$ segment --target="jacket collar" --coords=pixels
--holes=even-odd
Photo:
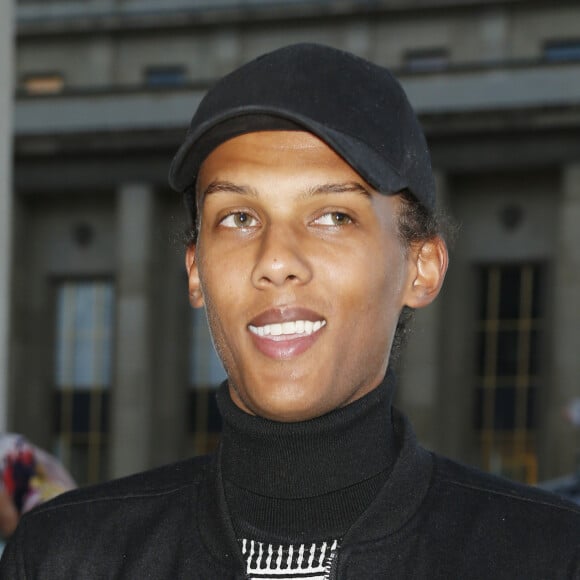
[[[416,513],[427,493],[433,469],[432,455],[418,444],[409,421],[393,408],[393,420],[396,438],[400,447],[400,452],[392,472],[372,503],[354,523],[345,536],[341,544],[341,550],[355,548],[357,544],[379,539],[385,537],[398,530]],[[197,520],[200,534],[209,552],[216,560],[234,571],[245,570],[245,565],[237,543],[226,503],[218,451],[213,457],[208,469],[208,475],[201,483]]]
[[[414,516],[427,494],[430,485],[433,469],[433,459],[431,453],[418,445],[414,432],[407,418],[394,409],[393,421],[397,438],[401,445],[401,450],[392,472],[372,503],[351,527],[343,539],[342,548],[364,542],[380,539],[395,532]]]

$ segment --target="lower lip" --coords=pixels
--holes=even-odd
[[[325,327],[309,335],[301,335],[291,338],[287,338],[283,336],[279,336],[275,338],[268,337],[264,337],[250,333],[255,346],[264,355],[277,360],[285,360],[293,358],[307,351],[318,339]]]

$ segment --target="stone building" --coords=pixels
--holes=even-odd
[[[411,416],[421,439],[430,447],[483,468],[530,482],[572,471],[579,441],[574,427],[563,419],[563,408],[580,393],[580,21],[579,2],[559,0],[283,0],[20,0],[17,4],[16,98],[9,415],[8,427],[59,453],[81,483],[122,475],[205,450],[215,444],[220,424],[211,392],[224,375],[212,351],[203,316],[189,309],[180,236],[185,224],[181,201],[166,185],[168,165],[197,103],[213,80],[260,53],[296,41],[316,41],[343,48],[392,68],[401,80],[419,114],[431,146],[441,200],[461,227],[444,292],[434,307],[419,313],[400,371],[399,405]]]
[[[6,403],[8,396],[9,372],[8,368],[9,354],[9,319],[11,264],[11,253],[12,180],[12,132],[13,92],[12,79],[14,30],[13,25],[13,0],[0,0],[0,64],[0,432],[6,430],[8,415]]]

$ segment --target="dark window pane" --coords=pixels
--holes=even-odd
[[[73,391],[54,391],[53,402],[54,408],[53,413],[55,424],[55,433],[70,432],[70,425],[73,409]]]
[[[475,394],[474,409],[474,424],[476,430],[481,431],[484,427],[483,417],[484,411],[484,405],[485,389],[482,387],[478,387]]]
[[[494,413],[494,430],[513,430],[515,426],[515,388],[511,387],[502,387],[495,390]]]
[[[108,470],[109,460],[108,447],[105,440],[101,445],[101,451],[99,457],[99,479],[103,481],[108,478]]]
[[[90,424],[91,402],[90,397],[92,393],[85,391],[76,391],[73,395],[73,412],[72,431],[75,433],[86,433],[90,431]]]
[[[536,408],[537,388],[529,388],[527,392],[527,406],[526,425],[526,429],[531,430],[535,430],[537,426],[536,413]]]
[[[102,434],[108,432],[109,424],[109,395],[108,391],[104,391],[97,394],[86,391],[82,391],[64,392],[59,390],[54,392],[53,405],[53,421],[54,429],[55,433],[69,432],[69,426],[64,424],[67,419],[72,417],[72,428],[71,433],[88,433],[92,427],[90,423],[91,419],[91,413],[95,413],[95,410],[90,410],[94,404],[99,406],[100,422],[97,427]],[[70,413],[67,408],[70,404],[72,407],[72,415],[68,417]]]
[[[478,288],[479,296],[478,305],[479,319],[484,320],[488,318],[487,308],[489,279],[490,268],[484,267],[479,270],[478,274]]]
[[[52,413],[53,417],[53,433],[59,433],[63,430],[62,419],[62,392],[55,391],[53,397]]]
[[[74,441],[70,447],[70,463],[69,468],[72,476],[78,485],[84,485],[88,483],[89,459],[88,445],[84,442]]]
[[[498,333],[498,342],[497,365],[496,371],[498,376],[512,376],[517,374],[518,366],[518,331],[503,331]]]
[[[487,351],[486,350],[486,339],[487,335],[485,331],[481,331],[477,333],[477,359],[476,363],[477,367],[477,375],[482,377],[485,376]]]
[[[145,81],[148,86],[179,86],[184,84],[186,80],[186,72],[183,66],[158,66],[147,68],[145,72]]]
[[[101,401],[101,410],[100,425],[100,429],[102,433],[108,433],[109,429],[109,390],[100,393]]]
[[[541,335],[539,331],[535,330],[530,333],[530,346],[529,369],[529,374],[534,375],[540,374],[542,360],[541,339]]]
[[[533,272],[532,294],[531,317],[536,319],[541,318],[543,315],[544,292],[543,277],[541,274],[541,267],[535,266]]]
[[[555,42],[547,44],[544,49],[544,55],[547,61],[560,62],[580,60],[580,39],[576,40],[573,40],[561,42]]]
[[[449,66],[449,56],[447,50],[438,48],[434,49],[410,51],[405,54],[403,60],[405,68],[410,71],[418,71],[418,72],[443,70]]]
[[[499,318],[504,320],[507,319],[518,319],[520,310],[519,308],[520,300],[520,282],[521,276],[519,267],[504,267],[501,273]]]

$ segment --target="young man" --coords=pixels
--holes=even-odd
[[[492,477],[430,453],[417,444],[408,422],[390,405],[396,381],[389,364],[400,318],[407,310],[427,306],[439,293],[447,266],[447,251],[434,216],[435,195],[429,157],[423,134],[400,86],[386,70],[344,52],[316,45],[296,45],[270,53],[225,77],[207,94],[173,163],[169,181],[186,196],[193,223],[186,258],[191,304],[206,309],[212,336],[229,378],[217,395],[225,426],[220,447],[215,456],[195,459],[61,497],[24,518],[3,559],[1,578],[48,578],[345,579],[424,578],[515,579],[580,578],[580,509],[553,496]]]

